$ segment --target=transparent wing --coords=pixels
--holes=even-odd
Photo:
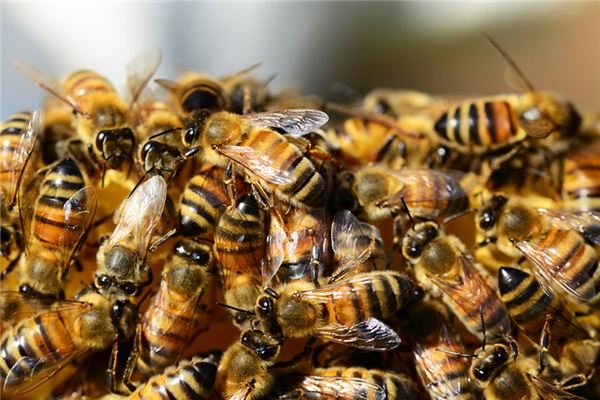
[[[582,238],[568,238],[569,235],[579,235],[575,232],[571,230],[561,230],[554,234],[564,236],[565,240],[555,241],[558,245],[554,247],[548,246],[540,246],[539,244],[527,241],[521,241],[514,244],[523,254],[531,264],[535,275],[545,292],[552,295],[556,294],[555,287],[557,285],[578,300],[586,302],[591,300],[597,294],[592,286],[587,292],[583,293],[578,289],[583,283],[590,280],[595,267],[580,271],[576,277],[569,275],[571,260],[568,253],[568,249],[560,246],[561,243],[573,243],[572,247],[579,247],[577,240]]]
[[[325,376],[313,376],[309,375],[304,377],[293,392],[295,395],[301,393],[303,397],[307,399],[356,400],[381,399],[386,399],[386,391],[380,386],[374,383],[361,378],[351,377]],[[278,399],[299,398],[289,394],[281,395]]]
[[[282,171],[274,161],[274,156],[260,152],[252,148],[241,146],[221,146],[217,150],[226,157],[236,163],[244,167],[245,169],[259,177],[259,178],[276,185],[288,184],[294,182],[295,177],[287,171]]]
[[[397,347],[401,344],[401,340],[397,333],[391,328],[380,320],[374,318],[370,318],[366,320],[351,326],[339,324],[330,324],[319,328],[317,335],[322,338],[335,342],[361,349],[372,351],[386,351],[391,350]]]
[[[446,200],[448,201],[468,197],[460,182],[465,174],[458,171],[441,171],[422,168],[403,168],[402,170],[393,172],[400,181],[402,185],[402,189],[393,195],[385,202],[385,206],[398,206],[402,205],[402,197],[406,201],[409,207],[413,204],[436,201]]]
[[[530,374],[526,374],[534,386],[541,398],[551,400],[585,400],[585,398],[576,395],[568,392],[562,389],[540,379]]]
[[[227,81],[235,78],[241,76],[248,74],[262,65],[262,61],[254,64],[235,72],[219,77],[219,80],[223,81]]]
[[[61,264],[63,271],[67,270],[74,255],[78,251],[93,220],[96,211],[97,201],[97,195],[95,187],[91,186],[86,186],[75,193],[63,206],[65,229],[60,236],[59,242],[61,258]],[[40,215],[44,216],[43,209]]]
[[[127,66],[127,102],[131,105],[138,99],[144,88],[159,67],[162,57],[160,49],[156,48],[147,51],[135,57]]]
[[[240,117],[248,124],[257,127],[264,127],[279,128],[294,136],[301,136],[311,132],[321,127],[327,122],[329,118],[326,113],[317,110],[305,109],[288,109],[286,110],[272,111],[245,115]]]
[[[38,137],[41,127],[41,121],[40,112],[36,110],[32,112],[26,131],[21,132],[18,145],[7,139],[0,140],[0,153],[3,154],[0,161],[0,174],[5,175],[9,175],[7,181],[9,185],[7,194],[10,204],[14,203],[18,188],[26,166],[30,158]]]
[[[31,176],[27,176],[23,181],[19,188],[18,197],[18,203],[21,231],[23,238],[23,243],[26,244],[25,249],[27,254],[29,254],[29,246],[31,242],[29,239],[30,235],[31,220],[33,217],[36,201],[39,195],[39,188],[47,173],[48,169],[42,169],[34,172]]]
[[[594,211],[573,211],[558,209],[537,208],[539,212],[551,221],[553,227],[563,230],[574,229],[583,235],[586,240],[596,245],[600,244],[600,212]]]
[[[39,358],[26,356],[19,358],[9,371],[4,382],[4,390],[17,395],[21,395],[30,392],[51,378],[57,373],[62,370],[65,366],[88,353],[90,349],[84,349],[74,352],[68,353],[63,349],[58,348],[55,352]]]
[[[271,218],[270,221],[269,231],[266,239],[267,251],[267,255],[265,260],[262,264],[262,270],[261,274],[262,278],[262,287],[269,287],[273,278],[274,278],[283,262],[285,252],[287,247],[290,245],[287,233],[279,218]]]
[[[463,314],[473,323],[482,329],[480,310],[481,305],[495,309],[504,309],[504,315],[501,322],[496,324],[497,334],[510,332],[511,326],[508,312],[498,296],[481,275],[477,271],[471,263],[464,255],[460,255],[459,260],[461,264],[461,268],[462,276],[456,281],[449,282],[435,275],[428,275],[432,282],[438,286],[442,292],[446,294],[452,302],[454,306],[462,310]]]
[[[338,266],[331,276],[335,276],[345,271],[351,271],[368,260],[374,254],[375,250],[383,246],[383,241],[379,229],[373,225],[360,221],[348,209],[335,214],[331,227],[331,244]],[[369,270],[375,270],[377,266],[373,265]]]
[[[119,217],[117,226],[108,240],[108,246],[111,247],[118,245],[121,241],[129,241],[135,244],[138,254],[145,255],[154,229],[160,219],[166,201],[167,191],[167,186],[163,178],[159,175],[155,175],[143,183],[134,191],[130,197],[124,200],[119,210]]]
[[[78,113],[88,118],[90,117],[88,113],[84,112],[81,108],[77,100],[67,95],[63,89],[61,83],[55,78],[47,74],[39,69],[20,60],[14,60],[14,64],[16,68],[20,73],[40,87],[69,105]]]
[[[27,296],[20,292],[12,291],[0,292],[0,304],[2,312],[2,316],[3,320],[14,320],[16,321],[32,317],[36,315],[50,311],[58,311],[69,314],[76,314],[89,307],[89,304],[77,301],[50,299],[37,296]]]

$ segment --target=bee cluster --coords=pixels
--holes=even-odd
[[[291,92],[272,93],[265,82],[252,76],[257,65],[220,78],[192,71],[175,80],[155,79],[162,92],[153,93],[149,84],[162,58],[159,51],[146,52],[128,64],[127,96],[120,96],[105,76],[83,69],[59,81],[22,62],[15,63],[20,72],[51,94],[40,111],[14,113],[3,123],[0,143],[1,187],[2,336],[0,347],[0,376],[3,396],[32,398],[309,399],[598,399],[600,381],[595,371],[600,359],[600,252],[600,118],[594,114],[582,119],[571,104],[551,93],[537,91],[507,54],[489,39],[523,80],[524,92],[471,99],[440,97],[412,91],[380,89],[342,105]],[[228,339],[229,347],[209,351],[215,338]]]

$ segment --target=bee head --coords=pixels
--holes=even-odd
[[[479,227],[483,230],[489,230],[493,228],[496,224],[499,217],[501,211],[508,201],[508,197],[497,195],[492,197],[492,198],[486,207],[481,211],[479,219]]]
[[[194,83],[192,88],[182,100],[181,105],[182,108],[185,113],[190,113],[199,110],[221,110],[225,108],[225,100],[219,84],[210,80],[202,80]]]
[[[252,350],[262,359],[266,361],[273,360],[278,356],[281,347],[280,343],[269,338],[261,331],[257,330],[250,330],[243,333],[241,339],[241,343]]]
[[[426,222],[424,223],[418,224],[404,237],[402,249],[403,254],[407,259],[414,260],[420,257],[428,244],[439,236],[439,230],[436,224],[432,222]]]
[[[181,155],[178,149],[172,146],[153,140],[148,140],[142,147],[140,154],[140,159],[143,163],[145,172],[152,170],[173,170],[167,166],[169,166]]]
[[[494,378],[497,375],[510,359],[510,351],[507,345],[496,343],[486,350],[487,349],[480,349],[478,356],[474,360],[471,367],[471,373],[476,380],[480,382],[487,382]]]
[[[208,109],[198,109],[191,113],[190,117],[183,134],[182,139],[184,146],[188,147],[192,147],[198,144],[201,132],[203,131],[206,122],[211,113]]]
[[[108,129],[99,131],[96,136],[95,146],[96,152],[100,154],[102,159],[107,163],[110,168],[119,168],[122,163],[130,159],[132,155],[134,147],[135,139],[133,132],[130,128],[123,128],[119,129]]]

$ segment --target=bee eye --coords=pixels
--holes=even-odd
[[[495,361],[499,362],[504,362],[508,360],[508,355],[505,349],[501,347],[499,347],[495,349],[494,355]]]
[[[487,381],[487,380],[489,377],[489,372],[486,370],[479,368],[478,368],[474,370],[474,374],[475,378],[481,381]]]
[[[104,150],[103,149],[103,145],[111,135],[110,131],[109,131],[103,130],[105,131],[101,131],[97,134],[96,141],[96,148],[100,151]]]
[[[262,347],[258,349],[257,348],[256,352],[259,357],[264,360],[269,360],[274,358],[277,354],[277,347]]]
[[[267,311],[271,309],[272,303],[271,299],[267,297],[263,297],[259,300],[258,305],[258,306],[263,310]]]
[[[389,112],[391,108],[389,103],[385,100],[384,99],[380,99],[377,103],[377,104],[374,111],[378,114],[385,114]]]
[[[0,243],[7,243],[11,240],[11,236],[12,236],[9,230],[4,228],[0,228]]]
[[[130,282],[127,282],[123,284],[122,283],[121,288],[126,295],[131,296],[135,294],[137,290],[136,285]]]
[[[418,257],[421,255],[422,251],[422,247],[417,243],[413,243],[408,247],[407,252],[408,256],[412,258]]]
[[[484,230],[488,230],[490,229],[495,225],[496,221],[496,212],[490,209],[486,209],[482,214],[479,222],[479,226]]]
[[[425,232],[425,235],[426,239],[428,242],[434,239],[438,236],[438,230],[432,226],[428,226]]]
[[[247,319],[247,315],[244,313],[236,313],[234,317],[236,323],[240,324],[244,323]]]
[[[111,286],[112,285],[112,281],[111,278],[106,275],[102,275],[98,277],[97,282],[98,286],[105,289]]]
[[[201,265],[205,264],[209,261],[210,257],[210,255],[208,252],[200,250],[194,250],[191,254],[191,259],[197,264]]]
[[[193,122],[187,128],[185,132],[184,139],[185,144],[189,146],[192,145],[197,137],[198,133],[198,127],[197,123]]]
[[[146,159],[147,156],[149,152],[153,149],[154,145],[155,142],[151,141],[149,141],[144,145],[142,149],[141,154],[142,159]]]

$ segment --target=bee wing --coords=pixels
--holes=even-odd
[[[564,258],[564,254],[560,254],[557,248],[553,247],[543,247],[535,243],[528,241],[520,241],[515,244],[531,264],[535,275],[545,292],[551,295],[555,295],[555,284],[580,301],[588,302],[597,294],[593,288],[584,294],[578,291],[577,288],[581,283],[589,280],[591,276],[588,270],[582,271],[577,275],[577,279],[574,279],[563,272]]]
[[[272,280],[274,278],[283,262],[283,256],[290,241],[287,233],[281,223],[280,219],[276,218],[270,218],[270,222],[269,231],[266,239],[267,251],[266,258],[262,264],[262,287],[269,287]]]
[[[533,120],[528,120],[523,118],[519,119],[519,124],[526,132],[530,136],[534,138],[545,138],[556,129],[556,124],[549,119],[540,117]]]
[[[322,338],[349,346],[370,351],[386,351],[391,350],[397,347],[401,344],[401,340],[397,333],[391,328],[380,320],[374,318],[370,318],[351,326],[334,323],[318,328],[317,335]]]
[[[30,224],[34,214],[35,206],[39,193],[39,188],[49,169],[43,169],[34,172],[30,177],[29,175],[19,187],[17,203],[18,203],[21,230],[23,242],[26,244],[25,249],[27,254],[29,254],[29,246],[31,242],[29,239],[30,233]]]
[[[250,126],[261,127],[279,128],[294,136],[302,136],[311,132],[323,126],[329,119],[328,115],[322,111],[309,109],[288,109],[282,110],[248,114],[240,117]]]
[[[46,91],[50,93],[70,106],[79,114],[83,115],[85,117],[89,119],[90,115],[82,110],[77,100],[67,95],[63,89],[61,83],[55,78],[47,74],[39,69],[20,60],[14,60],[15,68],[24,76]]]
[[[130,197],[124,200],[119,210],[119,217],[117,226],[108,240],[108,247],[116,246],[123,240],[130,241],[136,245],[138,254],[145,255],[153,232],[154,228],[160,219],[166,201],[167,191],[167,185],[163,178],[159,175],[155,175],[143,183],[132,193]]]
[[[315,398],[326,400],[366,400],[370,398],[377,399],[382,399],[386,398],[386,391],[379,385],[361,378],[338,376],[313,376],[309,375],[304,377],[293,392],[279,396],[278,399],[288,399],[297,398],[298,391],[302,394],[302,398]]]
[[[218,151],[229,159],[242,166],[247,170],[262,179],[273,184],[280,185],[293,182],[294,178],[292,175],[282,172],[278,165],[274,164],[273,156],[259,152],[252,148],[243,146],[220,146]]]
[[[79,249],[82,244],[94,217],[96,211],[97,201],[97,193],[95,187],[91,186],[86,186],[75,193],[63,206],[65,229],[62,233],[59,241],[60,245],[61,265],[64,271],[68,268],[73,256]],[[65,240],[66,236],[71,236],[78,235],[76,240],[73,244],[71,239]],[[40,214],[44,216],[43,210]]]
[[[219,77],[220,82],[221,81],[226,81],[230,80],[239,76],[245,75],[251,72],[262,65],[262,61],[254,64],[235,72]]]
[[[600,244],[600,212],[594,211],[574,211],[554,209],[538,208],[539,212],[551,221],[553,226],[562,230],[574,229],[583,235],[586,240],[596,245]]]
[[[32,317],[41,313],[53,310],[59,310],[64,313],[80,312],[89,307],[89,304],[77,301],[65,300],[60,300],[35,296],[29,296],[20,292],[12,291],[0,292],[0,304],[3,320],[12,320],[16,321]]]
[[[27,130],[21,133],[19,143],[16,147],[8,140],[0,141],[0,153],[9,155],[1,157],[0,164],[0,173],[9,175],[7,181],[10,185],[7,194],[10,204],[14,203],[18,188],[26,166],[30,158],[36,143],[41,127],[41,121],[40,112],[35,109],[31,115],[28,125]]]
[[[538,393],[543,399],[554,400],[585,400],[585,398],[576,395],[568,392],[562,389],[540,379],[530,374],[527,374],[528,378],[535,388]]]
[[[348,209],[335,214],[331,227],[331,246],[338,264],[337,270],[332,273],[332,277],[343,271],[350,271],[370,258],[376,247],[376,242],[383,242],[379,229],[373,225],[360,221]],[[373,266],[372,270],[376,269]]]
[[[468,318],[482,329],[481,323],[480,308],[483,303],[483,299],[492,300],[489,296],[494,296],[501,307],[504,307],[497,295],[484,279],[477,271],[468,258],[461,254],[458,259],[461,262],[462,278],[460,282],[446,282],[445,280],[434,275],[429,276],[432,282],[438,286],[452,301],[455,306],[461,309]],[[504,332],[510,332],[511,329],[509,317],[503,319],[502,324],[504,324],[498,328]],[[508,310],[505,314],[508,316]]]
[[[402,183],[402,189],[390,197],[385,203],[386,206],[401,206],[403,197],[409,207],[414,203],[430,202],[436,200],[452,200],[460,198],[466,198],[467,194],[460,184],[461,179],[466,175],[459,171],[452,171],[448,170],[442,171],[434,170],[423,168],[403,168],[402,170],[393,172]],[[443,182],[442,186],[439,182]]]
[[[46,355],[42,357],[32,357],[28,356],[19,358],[7,374],[5,380],[3,389],[16,395],[22,395],[33,390],[48,380],[70,363],[88,353],[90,349],[83,349],[73,352],[65,353],[65,349],[58,348],[55,352]]]
[[[145,87],[158,68],[162,58],[162,52],[157,48],[147,51],[135,57],[127,66],[127,102],[131,105],[136,102]]]

